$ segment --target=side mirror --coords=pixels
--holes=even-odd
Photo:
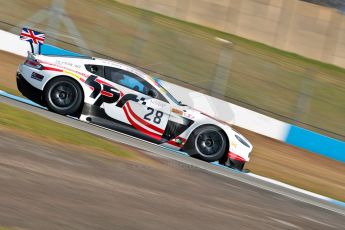
[[[153,98],[157,98],[158,96],[157,92],[151,89],[150,88],[147,95]]]

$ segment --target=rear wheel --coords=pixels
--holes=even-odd
[[[60,114],[65,115],[76,115],[80,110],[82,103],[83,98],[82,95],[82,90],[79,84],[74,80],[67,77],[57,77],[50,81],[47,85],[44,92],[44,97],[46,101],[48,109]]]
[[[203,126],[194,131],[188,141],[184,149],[188,154],[192,156],[208,162],[216,161],[222,158],[226,152],[227,144],[226,137],[222,130],[215,126],[206,125],[208,126]]]

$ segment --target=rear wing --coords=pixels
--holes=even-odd
[[[36,60],[36,55],[33,53],[29,51],[27,53],[27,59],[30,60]]]
[[[34,54],[40,54],[41,50],[41,45],[44,44],[45,38],[45,34],[41,32],[36,31],[29,28],[23,28],[20,35],[20,39],[26,41],[30,43],[31,48],[31,52]]]

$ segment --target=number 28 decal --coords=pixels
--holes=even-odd
[[[157,124],[160,124],[161,122],[161,120],[163,116],[163,112],[157,110],[153,118],[153,122]],[[152,117],[152,114],[153,116],[155,110],[153,108],[149,107],[147,107],[148,112],[149,111],[144,117],[145,120],[151,121]]]
[[[110,104],[116,102],[116,106],[121,108],[129,101],[133,101],[138,102],[139,100],[137,96],[138,95],[131,94],[127,94],[120,98],[120,91],[119,91],[115,88],[109,85],[99,83],[97,80],[97,76],[91,75],[85,82],[85,84],[89,85],[93,90],[89,97],[90,97],[97,100],[93,104],[100,107],[102,103],[108,103]],[[159,124],[161,123],[161,120],[163,116],[163,112],[154,109],[150,107],[147,107],[148,112],[144,117],[145,120],[149,121],[153,120],[154,123]]]

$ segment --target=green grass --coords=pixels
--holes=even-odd
[[[22,96],[20,92],[17,90],[4,86],[0,84],[0,90],[2,90],[13,95],[20,96]]]
[[[287,52],[250,40],[202,26],[175,19],[155,13],[119,3],[112,0],[102,0],[100,1],[69,1],[66,5],[66,12],[75,24],[88,47],[97,52],[93,55],[102,57],[102,54],[140,66],[148,70],[148,72],[165,80],[207,93],[253,110],[290,123],[295,123],[309,128],[345,140],[345,70],[339,67],[314,60],[293,53]],[[36,5],[22,2],[7,1],[0,11],[0,18],[9,23],[16,25],[32,15],[47,4],[45,0],[38,0]],[[231,54],[231,60],[224,66],[231,71],[224,92],[218,92],[216,74],[219,69],[219,57],[225,48]],[[75,43],[69,36],[57,37],[56,33],[69,35],[67,28],[61,25],[58,31],[48,37],[47,42],[78,52],[78,48],[64,42]],[[218,37],[232,41],[233,46],[227,48],[213,38]],[[35,26],[45,32],[47,28],[46,21]],[[1,28],[9,30],[11,26],[0,24]],[[11,7],[19,10],[13,11],[5,11]],[[303,99],[306,106],[301,107]]]
[[[1,126],[38,137],[45,141],[58,142],[61,144],[69,144],[76,147],[83,147],[95,152],[99,151],[113,154],[120,157],[131,158],[135,157],[135,151],[120,145],[119,145],[82,131],[54,122],[43,117],[2,103],[0,103],[0,128]]]

